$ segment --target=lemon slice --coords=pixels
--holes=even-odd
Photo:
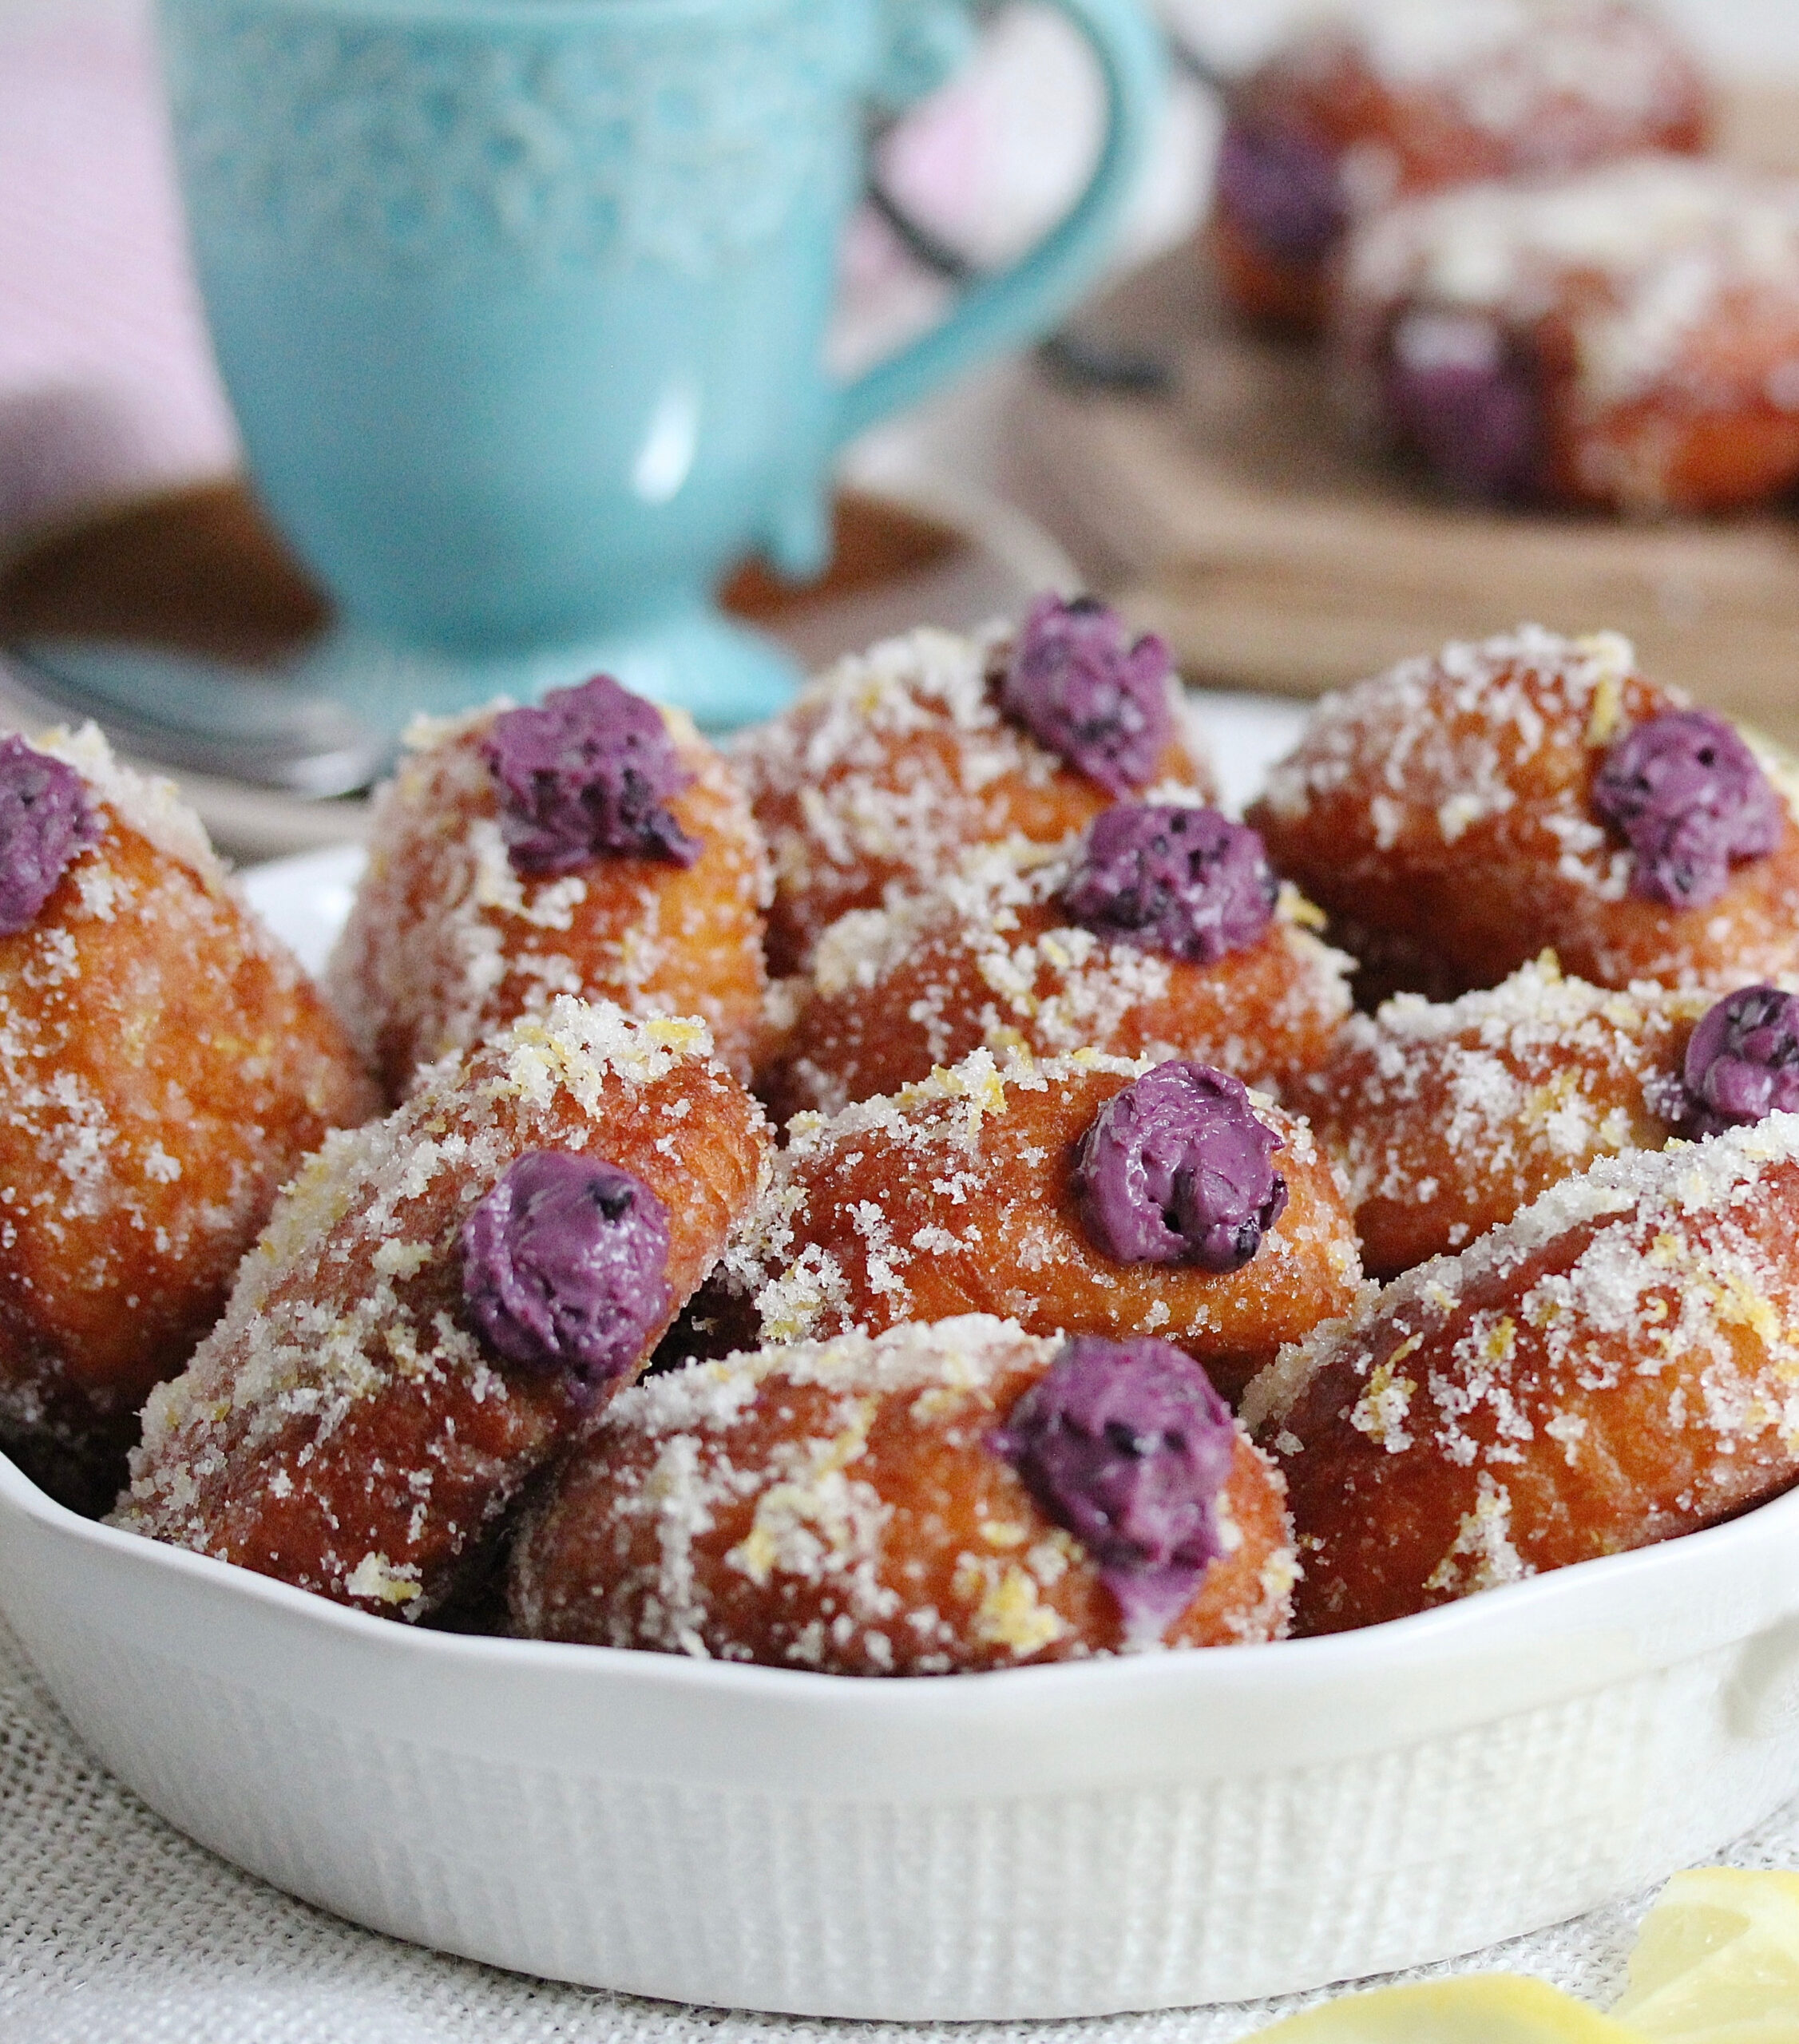
[[[1538,1979],[1494,1973],[1352,1994],[1284,2019],[1254,2035],[1256,2044],[1642,2044],[1639,2035]]]
[[[1644,1924],[1628,1963],[1628,1985],[1613,2014],[1657,2044],[1799,2044],[1799,1874],[1707,1867],[1673,1876]]]

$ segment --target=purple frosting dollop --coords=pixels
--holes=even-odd
[[[1682,1074],[1690,1103],[1688,1125],[1694,1134],[1707,1135],[1757,1121],[1771,1111],[1799,1111],[1799,998],[1762,983],[1741,989],[1714,1004],[1700,1020],[1689,1041]]]
[[[1230,1075],[1194,1062],[1173,1060],[1157,1066],[1106,1102],[1080,1143],[1072,1186],[1086,1232],[1096,1247],[1118,1262],[1182,1263],[1220,1274],[1236,1270],[1252,1259],[1288,1202],[1286,1181],[1272,1166],[1282,1139],[1254,1114],[1245,1086]]]
[[[1475,328],[1473,345],[1407,348],[1404,328],[1397,331],[1382,369],[1384,401],[1397,436],[1413,448],[1435,476],[1455,495],[1478,501],[1502,503],[1528,499],[1537,490],[1542,465],[1542,414],[1535,375],[1493,330]]]
[[[1291,127],[1232,121],[1227,125],[1221,143],[1215,174],[1216,202],[1246,238],[1278,259],[1299,263],[1317,263],[1326,255],[1347,223],[1347,208],[1335,157],[1322,145]]]
[[[559,1151],[538,1151],[521,1155],[466,1216],[461,1233],[463,1297],[468,1316],[482,1342],[500,1360],[529,1369],[563,1372],[588,1391],[627,1373],[644,1355],[648,1337],[667,1315],[672,1300],[666,1274],[670,1237],[668,1213],[656,1194],[636,1176],[603,1160]]]
[[[72,860],[98,833],[81,774],[66,763],[38,752],[17,735],[0,741],[0,936],[19,934],[33,925]]]
[[[1116,798],[1148,785],[1174,731],[1167,683],[1172,665],[1163,640],[1151,633],[1131,640],[1119,614],[1092,597],[1064,601],[1052,593],[1038,597],[1024,619],[1000,687],[1001,707],[1047,747]]]
[[[1119,1341],[1081,1335],[1071,1340],[1043,1377],[1019,1397],[993,1442],[1048,1515],[1081,1541],[1121,1607],[1128,1634],[1162,1634],[1191,1604],[1207,1566],[1223,1551],[1217,1506],[1235,1456],[1235,1425],[1230,1412],[1200,1366],[1169,1343],[1145,1337]]]
[[[513,869],[523,876],[565,873],[604,854],[653,857],[691,866],[702,851],[699,842],[684,831],[667,807],[667,799],[691,782],[657,710],[601,675],[577,687],[549,692],[540,705],[505,711],[494,719],[484,739],[482,754],[500,794],[501,826]]]
[[[1676,908],[1705,907],[1724,893],[1731,866],[1771,853],[1781,842],[1782,804],[1743,739],[1726,720],[1707,711],[1668,711],[1639,724],[1611,748],[1595,779],[1591,804],[1599,816],[1627,841],[1635,858],[1631,892],[1642,898]]]
[[[1211,809],[1171,805],[1121,804],[1103,813],[1091,826],[1061,900],[1067,912],[1082,926],[1168,956],[1207,964],[1258,942],[1270,925],[1279,889],[1258,834]]]

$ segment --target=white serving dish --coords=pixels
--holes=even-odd
[[[1799,1789],[1799,1495],[1666,1547],[1583,1565],[1356,1635],[953,1678],[860,1681],[616,1650],[416,1633],[216,1562],[75,1519],[0,1460],[0,1608],[80,1737],[110,1769],[178,1828],[283,1888],[375,1929],[508,1968],[684,2001],[807,2014],[909,2018],[1044,2018],[1250,1998],[1455,1955],[1627,1894],[1718,1848]]]
[[[644,1654],[414,1632],[218,1563],[85,1522],[53,1504],[0,1457],[0,1610],[81,1737],[117,1775],[180,1829],[279,1886],[363,1924],[529,1973],[686,2001],[811,2014],[925,2019],[1060,2017],[1252,1998],[1455,1955],[1631,1893],[1747,1830],[1799,1789],[1799,1491],[1706,1533],[1535,1579],[1419,1617],[1333,1638],[932,1680],[859,1681]],[[347,902],[357,853],[289,860],[250,877],[258,904],[314,963]],[[1240,705],[1244,746],[1273,737]]]

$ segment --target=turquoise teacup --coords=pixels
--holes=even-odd
[[[822,358],[843,225],[862,189],[867,111],[930,82],[933,53],[967,29],[953,0],[162,0],[165,53],[190,228],[215,344],[259,490],[283,532],[334,596],[344,626],[307,678],[392,729],[416,710],[450,711],[504,690],[528,696],[602,667],[718,724],[767,713],[791,685],[782,656],[715,612],[711,592],[732,563],[757,550],[794,575],[822,564],[829,464],[839,442],[988,353],[1045,328],[1092,276],[1127,191],[1161,93],[1159,43],[1134,0],[1057,0],[1093,46],[1108,89],[1108,140],[1088,187],[1071,214],[1017,265],[969,290],[944,325],[855,382],[834,382]]]

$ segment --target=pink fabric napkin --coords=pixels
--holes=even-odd
[[[64,0],[0,19],[0,546],[10,537],[108,499],[231,469],[236,461],[236,434],[213,366],[186,253],[149,25],[141,6]]]

